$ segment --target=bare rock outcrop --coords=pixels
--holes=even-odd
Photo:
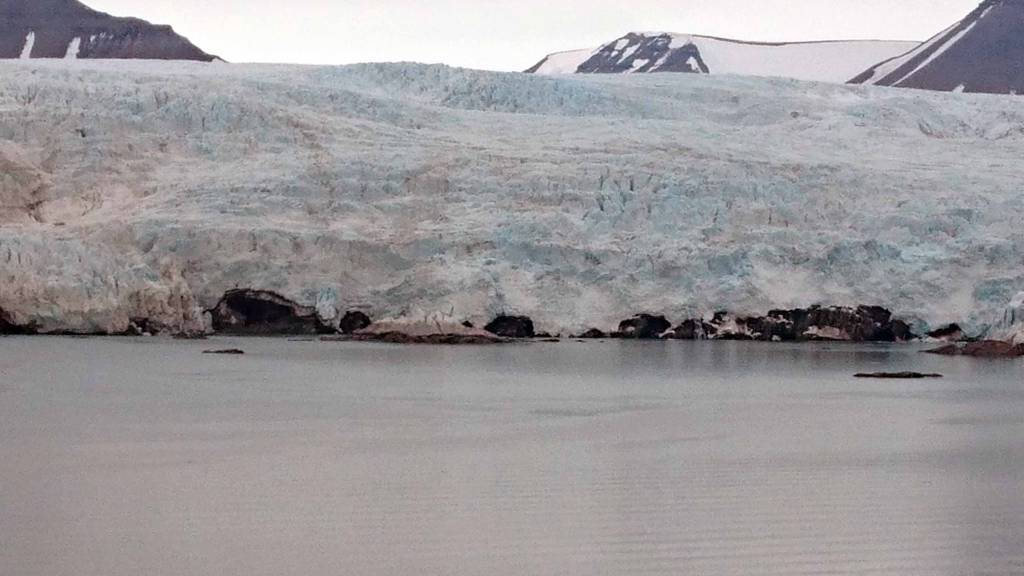
[[[343,334],[350,335],[355,333],[368,327],[372,324],[372,320],[366,313],[359,311],[349,311],[341,318],[339,325],[339,329]]]
[[[535,334],[534,324],[531,318],[524,316],[499,316],[486,326],[485,330],[490,333],[503,338],[511,338],[516,339],[533,338]]]
[[[214,331],[221,334],[265,336],[272,335],[303,335],[331,333],[335,331],[321,321],[314,307],[300,305],[276,293],[262,290],[242,289],[227,292],[216,307],[208,311],[212,318],[212,326]]]
[[[665,316],[646,314],[640,314],[632,318],[624,321],[619,324],[618,330],[615,334],[616,337],[627,339],[653,340],[662,338],[664,334],[672,328],[671,323],[667,320]]]

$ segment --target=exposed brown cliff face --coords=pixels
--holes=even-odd
[[[0,58],[62,58],[70,55],[79,58],[183,60],[212,61],[216,57],[206,53],[178,34],[169,26],[152,24],[140,19],[115,17],[92,9],[75,0],[0,0]]]

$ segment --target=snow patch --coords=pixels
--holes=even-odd
[[[33,50],[35,42],[35,35],[34,31],[30,31],[26,37],[25,43],[22,50],[20,55],[20,59],[26,60],[31,58],[31,54]]]
[[[968,34],[976,26],[977,22],[975,21],[961,31],[935,51],[919,65],[910,72],[892,84],[894,86],[898,86],[918,72],[922,69],[926,67],[943,54]]]
[[[897,57],[886,60],[874,67],[872,76],[863,82],[865,84],[877,84],[923,52],[928,50],[937,43],[958,27],[961,23],[956,23],[915,48]]]
[[[651,61],[648,59],[636,59],[633,63],[630,72],[634,72],[642,68],[647,65]]]
[[[535,74],[546,75],[553,75],[572,74],[576,73],[580,66],[592,57],[595,52],[593,49],[584,49],[557,53],[549,55],[536,71]]]
[[[70,42],[67,48],[66,53],[64,57],[65,60],[76,60],[80,51],[81,39],[80,37],[74,37]]]
[[[699,38],[694,42],[711,74],[732,74],[756,76],[784,77],[802,80],[842,83],[876,63],[908,49],[912,44],[903,42],[861,41],[799,43],[776,45],[746,44],[710,38]]]

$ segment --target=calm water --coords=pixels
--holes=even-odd
[[[700,575],[819,574],[1024,575],[1024,361],[984,362],[923,356],[912,347],[746,345],[735,343],[572,343],[480,348],[437,348],[265,340],[164,341],[160,340],[0,338],[0,574],[5,576],[560,575],[685,574]],[[908,369],[943,372],[948,378],[933,381],[856,381],[854,372]],[[238,346],[249,352],[243,357],[203,356],[203,348]]]

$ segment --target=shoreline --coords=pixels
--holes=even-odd
[[[299,337],[341,341],[373,341],[397,344],[470,345],[502,344],[523,341],[559,342],[566,340],[642,340],[797,342],[866,342],[895,343],[918,342],[945,345],[947,354],[970,353],[972,343],[1002,340],[990,328],[978,334],[969,334],[956,322],[934,329],[901,319],[885,307],[868,305],[850,306],[830,306],[814,305],[806,308],[774,309],[763,315],[746,316],[723,310],[714,313],[711,317],[687,318],[677,323],[660,314],[639,313],[621,321],[612,329],[591,327],[580,330],[554,333],[538,330],[533,317],[500,313],[481,328],[468,320],[460,321],[452,316],[390,319],[375,319],[364,309],[323,311],[320,307],[301,304],[273,291],[250,289],[234,289],[225,293],[215,306],[202,310],[197,320],[172,326],[148,318],[136,317],[129,319],[127,328],[114,332],[85,332],[46,329],[33,324],[20,324],[0,307],[0,335],[46,335],[80,337],[153,336],[158,335],[200,340],[212,336],[236,336]],[[1004,341],[1008,351],[1017,353],[1011,336]],[[956,344],[968,346],[957,349]]]
[[[243,342],[283,340],[289,343],[358,344],[381,344],[396,348],[439,347],[477,348],[499,346],[525,346],[551,344],[605,345],[615,343],[643,346],[684,344],[713,346],[736,345],[760,349],[775,347],[781,350],[802,348],[829,351],[857,348],[885,350],[902,349],[915,349],[918,353],[948,358],[966,358],[985,361],[1024,359],[1024,344],[1015,344],[996,340],[942,341],[925,339],[894,341],[813,340],[783,341],[720,339],[681,340],[668,338],[646,339],[615,337],[596,338],[560,337],[524,338],[505,338],[442,334],[419,336],[390,332],[378,336],[356,335],[320,335],[308,336],[277,334],[213,334],[197,338],[180,338],[172,335],[84,334],[0,334],[0,339],[61,339],[139,342],[151,341],[160,342],[205,343],[232,342],[241,347]],[[245,351],[237,348],[203,350],[203,354],[218,354],[245,355]]]

